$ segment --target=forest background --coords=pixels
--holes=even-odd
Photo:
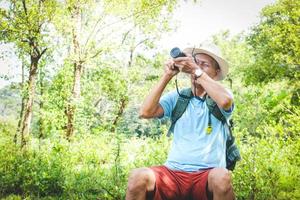
[[[1,0],[0,17],[0,43],[13,45],[14,53],[21,62],[22,82],[12,82],[0,90],[0,197],[4,199],[124,199],[128,175],[133,168],[163,164],[172,140],[165,135],[170,123],[164,120],[143,120],[138,118],[138,110],[144,98],[159,79],[162,73],[164,61],[169,58],[169,49],[157,49],[157,42],[164,34],[173,30],[174,24],[171,17],[178,2],[177,0],[117,0]],[[300,199],[300,104],[299,100],[300,90],[300,0],[279,0],[262,9],[259,23],[253,26],[250,32],[232,35],[227,30],[214,35],[209,40],[219,46],[231,67],[230,73],[222,83],[233,91],[235,97],[234,132],[242,157],[233,173],[233,182],[237,199]],[[11,56],[11,51],[3,52],[2,58]],[[167,91],[175,89],[173,82],[167,86]],[[2,79],[9,80],[10,76],[0,75]],[[180,87],[185,86],[183,77]]]

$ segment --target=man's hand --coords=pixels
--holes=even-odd
[[[176,67],[175,66],[174,60],[168,60],[165,64],[165,74],[168,76],[172,77],[179,73],[179,69]]]
[[[200,67],[194,62],[194,61],[193,57],[189,55],[190,56],[184,57],[180,57],[173,59],[173,61],[176,67],[182,72],[194,75],[195,70]]]

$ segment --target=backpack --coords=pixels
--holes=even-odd
[[[232,134],[233,125],[232,127],[232,121],[228,122],[221,112],[219,108],[214,100],[208,96],[206,96],[205,100],[208,108],[209,110],[209,120],[207,130],[208,134],[212,130],[211,121],[211,115],[212,115],[220,121],[221,121],[223,125],[227,127],[227,135],[228,133],[226,144],[226,168],[229,170],[233,171],[235,167],[237,160],[238,162],[241,158],[239,150],[236,145],[234,136]],[[185,111],[188,105],[190,100],[193,96],[191,88],[187,88],[182,90],[179,96],[174,109],[173,109],[171,117],[171,125],[170,127],[167,135],[170,136],[170,135],[172,131],[173,133],[176,122],[182,115]]]

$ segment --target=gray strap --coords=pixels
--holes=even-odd
[[[227,121],[226,119],[220,110],[220,108],[218,106],[211,97],[207,96],[206,101],[206,103],[208,107],[210,114],[211,114],[224,124],[228,122]]]
[[[172,131],[172,133],[174,132],[174,128],[177,121],[182,115],[185,111],[187,107],[192,96],[192,93],[191,88],[186,88],[181,91],[179,95],[175,106],[172,112],[171,119],[171,125],[168,131],[167,136],[169,137]]]

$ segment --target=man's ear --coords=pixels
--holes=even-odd
[[[221,74],[221,70],[220,69],[216,69],[215,72],[215,76],[213,77],[214,81],[215,79],[216,81],[219,74],[220,72]]]

